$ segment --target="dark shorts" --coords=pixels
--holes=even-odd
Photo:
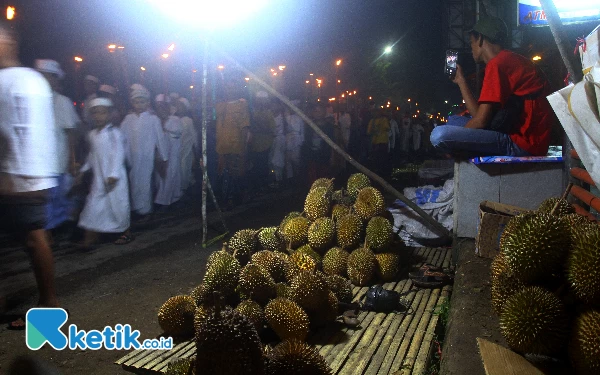
[[[48,199],[48,195],[43,192],[36,192],[35,196],[0,196],[0,231],[5,232],[9,232],[20,236],[34,230],[44,229],[47,222],[47,213],[46,206]]]

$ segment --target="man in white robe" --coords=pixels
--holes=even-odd
[[[305,125],[302,119],[296,114],[287,108],[285,109],[286,123],[286,175],[289,180],[297,175],[298,177],[301,159],[301,152],[305,137],[304,127]],[[296,100],[296,103],[292,102],[296,105],[300,104]]]
[[[198,153],[198,136],[192,119],[187,115],[191,109],[190,102],[185,98],[179,98],[175,103],[177,110],[177,115],[180,119],[182,124],[182,130],[181,163],[181,189],[183,194],[194,182],[192,172],[193,162],[195,157]]]
[[[150,94],[146,89],[140,90],[132,90],[130,97],[134,112],[126,116],[121,124],[121,128],[126,138],[131,158],[129,176],[131,203],[131,210],[140,215],[146,215],[152,212],[154,199],[152,181],[155,159],[163,163],[168,160],[168,152],[167,143],[162,128],[160,119],[148,111]]]
[[[156,174],[157,192],[154,203],[163,206],[168,206],[178,201],[181,197],[181,161],[180,157],[181,153],[182,138],[182,125],[179,118],[170,114],[171,109],[170,98],[162,94],[158,94],[155,100],[157,114],[161,122],[165,140],[167,145],[168,159],[164,170],[158,169]]]
[[[284,110],[281,104],[277,103],[274,110],[275,118],[274,117],[275,123],[274,136],[273,143],[271,148],[269,161],[272,169],[274,171],[276,184],[280,184],[283,180],[284,171],[286,162],[285,158],[286,150],[286,135],[285,133],[286,123]]]

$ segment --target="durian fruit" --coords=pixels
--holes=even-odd
[[[320,178],[313,182],[309,191],[312,191],[320,187],[326,188],[330,193],[333,193],[333,183],[334,179]]]
[[[191,291],[190,295],[194,300],[197,306],[202,304],[208,301],[212,296],[211,292],[206,286],[204,283],[201,283]]]
[[[245,229],[237,232],[231,237],[228,243],[230,253],[235,254],[236,260],[237,258],[241,265],[245,265],[249,261],[252,254],[257,251],[258,245],[257,232],[253,230],[249,229]]]
[[[574,207],[565,199],[555,197],[549,198],[543,201],[539,207],[537,212],[543,213],[550,214],[554,208],[554,207],[558,202],[558,206],[554,214],[554,215],[558,216],[562,216],[575,213]]]
[[[310,225],[308,232],[308,244],[315,250],[323,250],[333,243],[335,236],[336,231],[335,226],[333,219],[327,217],[323,217],[316,220]]]
[[[196,309],[194,313],[194,320],[193,322],[194,326],[194,330],[197,331],[202,323],[202,321],[208,317],[214,307],[215,306],[209,305],[211,306],[204,304],[203,305],[199,305]]]
[[[285,254],[266,250],[263,250],[253,254],[251,260],[252,264],[258,265],[267,271],[271,276],[275,282],[285,281],[285,276],[286,270],[289,266],[287,257],[279,256]]]
[[[317,264],[315,260],[309,255],[305,253],[296,251],[290,258],[290,265],[286,271],[286,281],[291,282],[295,277],[298,273],[307,271],[308,272],[314,272],[317,268]]]
[[[596,225],[587,225],[584,230],[576,230],[572,232],[573,243],[567,259],[567,268],[566,277],[571,288],[579,299],[588,304],[600,304],[600,228]]]
[[[285,242],[291,246],[292,248],[296,248],[303,245],[307,243],[308,237],[308,232],[310,221],[306,218],[301,216],[297,216],[299,217],[292,218],[286,223],[284,228],[282,232]]]
[[[331,192],[327,188],[323,187],[318,187],[313,190],[309,192],[306,198],[304,206],[304,211],[306,216],[309,220],[314,221],[319,218],[328,216],[330,212],[331,206]]]
[[[230,258],[231,254],[226,251],[227,247],[227,243],[224,243],[223,246],[222,250],[212,252],[207,259],[205,270],[209,268],[213,262],[214,263],[217,260],[222,257]]]
[[[311,324],[315,327],[321,327],[333,322],[337,319],[338,313],[338,299],[335,294],[330,290],[328,293],[328,297],[326,302],[322,304],[318,310],[308,314]]]
[[[294,258],[294,254],[298,253],[305,254],[309,256],[314,260],[318,267],[320,266],[322,259],[321,255],[316,252],[311,246],[307,244],[300,247],[289,257]]]
[[[298,304],[291,300],[286,298],[277,298],[270,301],[266,306],[264,311],[266,319],[269,325],[281,340],[293,339],[304,340],[308,334],[309,330],[309,319],[307,314]]]
[[[353,214],[349,214],[339,218],[336,225],[337,231],[337,235],[338,245],[342,248],[348,248],[356,246],[360,243],[363,230],[363,225],[362,221],[359,216]]]
[[[259,244],[262,249],[273,251],[285,251],[285,244],[282,237],[279,233],[278,227],[267,227],[260,230],[257,237]]]
[[[343,199],[344,193],[343,189],[341,189],[333,191],[332,195],[332,199],[334,202],[338,202],[338,203]]]
[[[361,189],[371,186],[369,178],[365,175],[361,173],[357,173],[350,176],[347,183],[347,190],[349,195],[355,199],[358,197],[358,194]]]
[[[329,289],[334,293],[337,298],[339,302],[347,303],[351,303],[353,298],[352,289],[352,285],[349,280],[337,275],[326,276],[326,281]]]
[[[393,232],[393,228],[390,221],[382,217],[378,216],[370,219],[367,225],[366,230],[366,237],[365,237],[367,246],[375,251],[384,249],[389,246],[392,240]]]
[[[195,368],[195,358],[177,358],[169,361],[165,375],[188,375],[193,373],[189,372]]]
[[[512,218],[507,225],[501,237],[500,248],[508,265],[517,278],[528,284],[532,284],[550,278],[558,272],[563,264],[569,248],[571,244],[570,229],[559,217],[547,214],[533,213],[524,213]]]
[[[301,341],[297,340],[287,340],[278,344],[269,354],[267,361],[267,369],[266,373],[269,375],[333,375],[332,370],[325,360],[316,349]]]
[[[322,268],[324,273],[328,275],[338,275],[343,277],[347,277],[347,262],[349,254],[348,252],[338,247],[334,247],[327,251],[322,260]]]
[[[238,290],[243,295],[251,298],[261,304],[265,304],[276,295],[275,282],[268,272],[260,266],[251,263],[242,268],[240,274]]]
[[[289,286],[285,283],[281,282],[276,284],[276,297],[279,298],[291,298],[291,290]]]
[[[600,311],[591,309],[582,313],[576,318],[572,329],[569,350],[569,356],[577,374],[586,375],[594,375],[600,373]]]
[[[375,254],[376,262],[376,268],[375,270],[378,277],[382,280],[387,282],[395,280],[400,268],[400,255],[396,253],[382,253],[378,254]]]
[[[524,283],[514,276],[502,254],[498,254],[492,262],[490,270],[491,270],[491,304],[494,311],[498,314],[502,313],[502,308],[507,299],[518,291],[525,287]]]
[[[255,327],[258,333],[263,327],[265,319],[263,310],[260,305],[256,302],[252,300],[248,299],[241,302],[235,309],[238,312],[246,317]]]
[[[376,267],[376,261],[375,254],[369,249],[364,247],[355,250],[348,256],[348,268],[347,270],[349,278],[354,285],[361,286],[367,285],[372,279],[374,275]]]
[[[544,355],[550,355],[560,352],[567,340],[569,320],[564,305],[556,295],[540,287],[534,286],[525,288],[517,292],[507,299],[500,315],[500,325],[501,331],[509,346],[514,350],[521,353],[528,353]]]
[[[222,253],[213,259],[207,268],[203,279],[203,283],[209,292],[218,291],[222,296],[226,297],[234,293],[237,286],[241,267],[237,259],[230,254],[224,254]]]
[[[383,213],[385,209],[385,201],[383,196],[380,191],[372,187],[367,187],[360,190],[357,198],[353,206],[356,213],[362,220],[367,220],[372,217],[377,216]]]
[[[250,374],[255,375],[264,374],[264,361],[262,357],[262,349],[260,340],[254,325],[243,315],[233,309],[223,309],[218,306],[210,312],[206,318],[200,321],[196,334],[196,374]]]
[[[196,307],[195,301],[191,296],[180,295],[169,298],[160,308],[158,312],[158,323],[165,334],[173,336],[186,336],[193,335],[194,331],[194,314]]]
[[[293,211],[286,215],[282,221],[279,226],[279,233],[283,235],[284,229],[288,221],[294,218],[302,216],[302,214],[301,212]]]
[[[351,207],[346,205],[339,204],[335,204],[332,209],[332,218],[336,223],[339,218],[348,214],[351,213]]]
[[[308,313],[318,311],[328,300],[328,295],[329,291],[324,274],[317,272],[299,272],[290,284],[292,299]]]

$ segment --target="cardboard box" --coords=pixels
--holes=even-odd
[[[499,252],[499,246],[500,238],[506,225],[512,217],[529,210],[523,208],[495,202],[484,201],[480,203],[479,212],[479,226],[477,235],[475,240],[476,252],[480,257],[491,258],[495,257]]]
[[[599,42],[600,36],[600,24],[585,38],[585,51],[583,45],[579,45],[579,53],[581,58],[583,74],[589,73],[592,68],[600,59],[600,46]]]

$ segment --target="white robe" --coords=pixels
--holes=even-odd
[[[153,207],[152,178],[156,153],[157,159],[164,161],[168,161],[168,154],[167,143],[162,128],[160,120],[157,116],[149,112],[145,112],[139,115],[134,113],[127,115],[121,124],[121,128],[127,140],[131,159],[129,175],[131,202],[131,209],[139,214],[144,215],[150,213]]]
[[[402,119],[400,133],[400,145],[401,151],[405,153],[409,151],[409,146],[412,135],[411,134],[411,119],[407,117],[406,117]]]
[[[300,117],[294,113],[286,117],[287,126],[286,131],[286,167],[287,177],[289,178],[293,177],[293,165],[298,166],[300,163],[301,153],[301,149],[304,142],[304,123]]]
[[[269,162],[271,166],[275,172],[276,181],[281,181],[283,178],[283,172],[285,165],[286,142],[285,127],[284,117],[281,114],[274,118],[276,127],[275,125],[274,138],[273,143],[271,149]]]
[[[129,228],[130,222],[129,188],[126,168],[127,158],[127,147],[126,140],[120,129],[110,124],[101,130],[95,129],[88,134],[90,149],[87,160],[81,171],[92,170],[93,177],[90,191],[87,197],[85,205],[79,220],[79,227],[95,232],[108,233],[121,233]],[[110,176],[117,180],[115,186],[109,191],[106,185],[106,181]]]
[[[197,142],[197,134],[192,119],[189,117],[185,116],[181,118],[182,125],[181,165],[181,189],[183,193],[193,182],[192,172],[194,156],[194,148],[198,149]]]
[[[163,126],[164,135],[167,142],[168,156],[168,160],[165,173],[162,177],[159,173],[156,173],[157,192],[156,197],[154,202],[161,205],[169,205],[177,201],[181,198],[181,164],[180,160],[182,144],[182,124],[180,118],[171,115]]]

